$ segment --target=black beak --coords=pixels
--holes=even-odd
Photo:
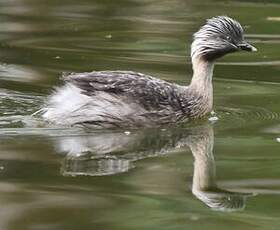
[[[239,49],[246,51],[252,52],[256,52],[257,50],[258,49],[248,43],[244,41],[242,42],[241,43],[237,45]]]

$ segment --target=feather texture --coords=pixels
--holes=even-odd
[[[218,58],[228,53],[234,52],[238,50],[237,44],[239,44],[243,39],[243,30],[240,24],[235,20],[226,16],[218,16],[207,20],[206,24],[200,28],[200,30],[193,35],[194,39],[191,49],[191,54],[192,58],[199,57],[197,56],[203,57],[208,60],[213,60]]]
[[[204,116],[212,110],[213,102],[213,94],[212,79],[214,64],[214,60],[228,53],[236,51],[240,49],[253,51],[253,47],[243,41],[243,32],[242,28],[238,22],[226,16],[220,16],[208,20],[206,24],[200,28],[198,32],[194,34],[194,40],[191,47],[192,61],[194,73],[190,86],[182,86],[174,84],[146,75],[130,71],[96,71],[76,74],[75,73],[62,77],[66,84],[51,95],[44,111],[43,118],[51,123],[65,125],[79,125],[96,128],[134,127],[143,126],[147,127],[183,121]]]
[[[99,72],[94,72],[78,74],[74,74],[64,77],[66,84],[64,87],[57,89],[56,93],[51,96],[47,110],[43,117],[52,122],[63,124],[75,124],[98,127],[148,126],[153,125],[158,125],[185,120],[199,115],[197,113],[201,98],[194,94],[187,94],[188,88],[174,84],[135,72],[127,71],[101,71]]]

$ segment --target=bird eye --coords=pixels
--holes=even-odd
[[[226,36],[226,38],[229,42],[231,39],[231,37],[230,36]]]

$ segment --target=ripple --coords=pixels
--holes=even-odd
[[[280,34],[246,34],[246,36],[244,37],[249,38],[255,38],[270,39],[280,39]]]
[[[223,65],[230,66],[228,65],[235,66],[278,66],[280,65],[280,61],[276,60],[278,61],[266,61],[250,62],[217,62],[218,65]]]
[[[15,91],[3,89],[1,89],[0,92],[0,127],[3,128],[19,127],[23,127],[24,121],[26,116],[31,114],[36,111],[38,107],[42,105],[44,99],[41,95],[26,93]]]
[[[280,17],[267,17],[266,19],[269,21],[280,21]]]
[[[41,77],[41,75],[33,69],[29,68],[25,66],[16,65],[10,64],[0,63],[0,79],[3,80],[23,82],[29,82],[40,79]],[[1,90],[0,92],[0,98],[1,96]]]
[[[15,117],[15,116],[7,120],[7,129],[6,127],[2,128],[0,124],[0,136],[36,136],[48,136],[52,137],[52,136],[56,137],[63,136],[81,135],[85,135],[84,131],[80,129],[70,128],[62,128],[42,127],[44,126],[38,127],[34,127],[35,126],[39,124],[42,124],[42,121],[38,120],[34,120],[34,119],[31,121],[32,118],[27,116],[19,116]],[[33,122],[33,127],[29,127],[25,127],[26,123],[26,122],[29,118],[29,122]],[[14,122],[15,124],[17,120],[17,127],[14,127],[16,128],[11,127]],[[19,124],[23,126],[19,128]]]
[[[276,121],[280,120],[280,114],[276,112],[268,110],[268,109],[260,107],[250,106],[245,106],[247,107],[240,108],[222,107],[218,107],[217,111],[216,112],[218,117],[225,120],[229,123],[233,124],[243,124],[248,122],[252,123],[262,121]],[[228,118],[229,119],[234,123],[228,122]]]
[[[99,176],[112,175],[126,172],[135,167],[134,166],[133,164],[129,159],[125,159],[119,158],[115,156],[106,156],[106,157],[95,159],[88,159],[70,158],[66,157],[62,166],[61,171],[62,175],[67,176]]]

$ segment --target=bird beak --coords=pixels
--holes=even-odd
[[[256,52],[257,50],[257,48],[256,48],[245,41],[241,42],[239,45],[238,43],[238,48],[242,50],[252,52]]]

